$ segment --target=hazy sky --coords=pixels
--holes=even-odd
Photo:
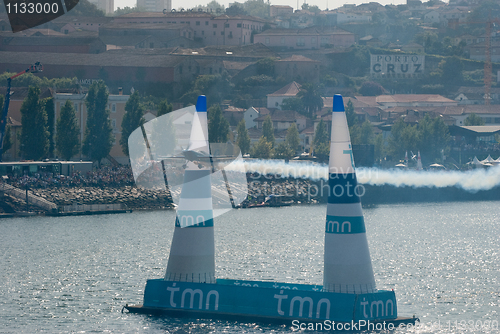
[[[306,1],[309,5],[315,5],[324,10],[325,8],[334,9],[342,6],[345,4],[356,4],[367,3],[371,0],[356,0],[352,1],[334,0],[298,0],[299,7]],[[212,0],[172,0],[172,8],[178,8],[182,7],[187,8],[191,8],[201,4],[201,5],[205,5]],[[115,7],[123,7],[127,6],[132,7],[136,7],[136,0],[115,0],[114,3]],[[271,0],[270,3],[276,5],[289,5],[296,9],[297,9],[297,0]],[[406,3],[406,0],[379,0],[378,2],[383,5],[392,4],[402,4]],[[234,0],[216,0],[227,8],[229,4],[235,2]],[[241,0],[236,2],[244,3],[247,0]]]

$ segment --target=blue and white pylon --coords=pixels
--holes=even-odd
[[[213,214],[211,187],[211,171],[210,167],[199,166],[189,160],[186,167],[182,189],[176,215],[175,228],[171,246],[169,259],[165,276],[165,280],[174,281],[206,283],[215,283],[215,268]],[[193,121],[188,149],[209,154],[207,115],[206,96],[199,96]]]
[[[344,108],[343,100],[341,95],[335,95],[333,104],[331,138],[329,165],[329,191],[325,232],[324,271],[323,289],[330,292],[359,294],[376,292],[376,288],[369,250],[360,198],[363,192],[357,182],[348,126]]]

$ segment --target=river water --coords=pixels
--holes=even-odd
[[[68,217],[31,217],[0,220],[0,333],[246,333],[290,332],[290,327],[220,321],[173,319],[120,312],[124,304],[141,302],[146,279],[162,277],[166,268],[175,215],[174,211],[152,211],[127,214]],[[500,201],[427,204],[383,205],[364,209],[367,233],[378,289],[395,289],[400,315],[418,315],[425,327],[395,332],[440,333],[474,332],[499,333],[500,301]],[[295,283],[322,284],[322,272],[325,205],[233,210],[216,219],[217,276],[221,278],[273,280]]]

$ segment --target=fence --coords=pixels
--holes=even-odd
[[[45,199],[34,195],[28,191],[28,199],[29,205],[35,206],[48,211],[57,210],[57,206],[56,204]],[[11,196],[22,200],[26,200],[26,190],[24,190],[17,188],[5,183],[0,186],[0,190],[5,194],[9,194]]]
[[[89,205],[81,204],[76,204],[61,206],[59,209],[60,212],[81,212],[112,211],[127,210],[127,208],[122,202],[117,204],[93,204]]]

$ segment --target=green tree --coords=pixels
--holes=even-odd
[[[227,142],[230,130],[230,126],[228,120],[224,116],[219,105],[212,105],[208,110],[208,123],[209,143],[223,143]]]
[[[158,106],[157,117],[159,117],[165,114],[169,113],[173,111],[173,107],[171,103],[170,105],[166,99],[160,102]]]
[[[238,123],[237,130],[237,144],[239,147],[241,151],[242,155],[245,154],[249,153],[250,149],[250,145],[251,141],[248,132],[246,128],[246,124],[244,119],[243,119]]]
[[[273,151],[272,144],[266,140],[265,136],[261,136],[261,137],[257,143],[252,147],[251,154],[252,157],[262,159],[268,159],[272,158],[274,153]]]
[[[21,132],[21,138],[20,142],[21,146],[20,150],[24,158],[30,160],[38,160],[47,157],[50,143],[49,142],[49,133],[47,129],[47,115],[39,98],[40,92],[40,88],[30,86],[29,89],[28,94],[21,107],[21,121],[22,125]]]
[[[86,0],[81,0],[78,2],[76,2],[76,6],[71,10],[68,9],[67,15],[74,16],[87,16],[100,17],[105,16],[105,14],[102,10],[98,9],[96,5],[93,4]]]
[[[114,141],[114,137],[112,133],[112,128],[109,116],[110,115],[109,110],[106,109],[108,101],[109,94],[103,81],[99,80],[98,82],[94,82],[89,88],[86,99],[87,115],[87,119],[82,152],[93,161],[97,161],[100,167],[101,160],[109,155]]]
[[[314,137],[313,142],[313,149],[316,150],[322,144],[329,144],[330,139],[330,135],[327,128],[327,124],[322,120],[321,119],[316,128]]]
[[[373,127],[371,123],[367,120],[361,125],[360,138],[360,144],[371,144],[373,139]]]
[[[384,93],[384,89],[379,83],[371,81],[367,81],[362,84],[362,85],[359,91],[362,95],[367,96],[376,96],[381,95]]]
[[[274,147],[275,143],[275,139],[274,132],[273,123],[272,123],[270,115],[267,115],[263,123],[263,135],[266,139],[267,142],[271,143],[271,147]]]
[[[64,160],[69,160],[78,153],[80,144],[79,141],[79,136],[80,132],[78,126],[76,115],[76,112],[73,105],[70,100],[67,100],[61,109],[61,113],[56,126],[56,144],[57,150]]]
[[[270,17],[270,5],[262,0],[247,0],[243,5],[245,10],[248,14],[249,15],[259,17],[265,19]]]
[[[463,72],[464,66],[462,60],[456,56],[448,57],[445,61],[440,62],[439,67],[442,71],[442,77],[443,83],[447,83],[451,85],[460,85],[463,81]]]
[[[140,102],[140,97],[138,91],[135,91],[129,98],[125,106],[125,114],[124,114],[121,126],[122,128],[120,142],[121,147],[122,145],[122,150],[125,155],[129,157],[128,139],[131,133],[136,129],[144,124],[145,120],[143,116],[144,112],[144,108]]]
[[[348,126],[351,127],[356,124],[357,124],[357,116],[354,111],[354,107],[352,102],[351,99],[349,99],[345,108],[345,110]]]
[[[12,146],[12,141],[11,136],[12,138],[11,130],[11,126],[9,125],[7,125],[5,131],[4,137],[3,144],[2,154],[8,151]],[[0,105],[1,107],[1,103]]]
[[[305,115],[307,114],[304,107],[303,103],[301,99],[296,97],[291,97],[293,98],[288,98],[284,99],[281,105],[281,110],[287,110],[296,111],[300,114]]]
[[[241,4],[236,2],[226,9],[226,14],[230,16],[248,15],[244,8],[243,4]]]
[[[274,73],[275,67],[275,59],[271,57],[267,57],[257,61],[256,65],[257,67],[257,74],[260,75],[265,75],[273,77],[275,72]]]
[[[297,95],[302,101],[304,106],[307,111],[307,116],[312,119],[314,112],[320,110],[323,106],[323,100],[316,86],[310,83],[305,83],[301,88],[301,89]]]
[[[282,142],[278,144],[274,150],[274,156],[275,158],[288,160],[294,157],[295,153],[293,149],[291,148],[287,142]]]
[[[379,163],[383,159],[384,153],[384,140],[383,135],[384,134],[380,133],[374,137],[374,160]]]
[[[47,129],[49,132],[49,148],[48,155],[53,158],[55,145],[54,139],[55,121],[54,99],[51,97],[42,100],[41,102],[46,114],[47,114]]]
[[[294,155],[295,154],[299,147],[300,142],[299,133],[297,127],[295,123],[293,123],[287,130],[286,138],[285,140],[288,145],[292,150]]]
[[[465,119],[464,124],[466,126],[481,126],[485,124],[485,121],[479,116],[474,113],[472,113]]]
[[[405,151],[416,151],[420,141],[419,132],[416,126],[407,125],[401,117],[393,125],[391,129],[391,135],[388,141],[389,146],[388,149],[394,160],[399,160],[400,157],[404,156]]]
[[[439,161],[441,157],[441,152],[446,153],[450,147],[448,145],[450,138],[448,127],[444,122],[441,117],[431,118],[427,114],[419,123],[418,128],[420,140],[418,148],[421,152],[423,159],[427,159],[429,161]]]

